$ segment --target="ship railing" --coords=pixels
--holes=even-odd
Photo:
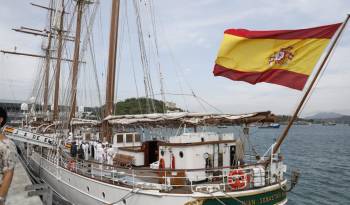
[[[81,175],[111,184],[135,188],[155,190],[160,190],[164,192],[171,192],[177,190],[176,192],[187,193],[201,192],[205,193],[220,192],[228,192],[254,189],[258,187],[270,185],[269,177],[262,178],[263,174],[259,176],[254,175],[252,168],[262,166],[262,164],[244,165],[237,167],[223,167],[207,169],[174,169],[159,169],[123,167],[119,167],[90,161],[80,160],[73,158],[61,157],[59,159],[59,166]],[[233,170],[241,170],[246,177],[246,185],[234,186],[230,178],[234,180],[241,176],[234,176],[232,173]],[[49,156],[43,156],[48,160]]]

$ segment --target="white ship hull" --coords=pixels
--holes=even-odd
[[[35,153],[28,159],[32,170],[36,172],[42,180],[46,182],[52,189],[64,199],[76,205],[97,205],[101,204],[132,205],[143,205],[147,204],[151,205],[164,205],[197,204],[195,203],[188,203],[191,202],[196,202],[197,199],[206,198],[210,197],[210,195],[200,193],[188,194],[173,194],[161,193],[156,190],[142,190],[132,189],[105,183],[100,181],[77,174],[58,166],[51,162],[43,158],[42,159],[38,153]],[[211,197],[215,195],[217,197],[227,197],[227,194],[234,197],[237,197],[253,195],[264,193],[280,189],[280,185],[273,185],[259,189],[246,191],[227,193],[225,195],[221,192],[214,193]],[[282,205],[287,203],[287,199],[286,199],[276,204],[277,205]],[[132,193],[132,191],[136,192],[138,193]],[[130,196],[125,198],[128,194]],[[286,180],[282,183],[285,184]]]
[[[111,204],[119,201],[120,203],[115,204],[124,204],[120,200],[131,192],[132,189],[112,185],[79,175],[57,166],[54,164],[42,158],[41,159],[41,165],[39,173],[40,174],[40,178],[50,185],[53,190],[58,193],[61,197],[70,202],[77,205],[86,205]],[[132,194],[129,198],[125,199],[126,203],[135,205],[140,204],[183,204],[194,199],[190,196],[182,195],[174,195],[172,196],[161,194],[157,191],[151,190],[142,190],[136,194]],[[32,167],[39,171],[40,157],[38,154],[37,157],[32,157],[30,162]],[[104,192],[105,197],[102,196]]]

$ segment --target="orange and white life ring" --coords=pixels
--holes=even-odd
[[[234,190],[240,190],[245,189],[248,185],[250,181],[250,176],[245,173],[242,169],[234,169],[229,172],[228,179],[228,185]]]
[[[68,170],[73,171],[74,171],[75,167],[75,161],[74,160],[70,160],[68,163],[67,168]]]
[[[163,158],[160,158],[159,163],[159,169],[164,169],[165,167],[165,163]]]

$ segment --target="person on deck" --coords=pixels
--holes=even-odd
[[[70,153],[72,158],[75,158],[77,154],[78,150],[77,151],[77,146],[75,141],[73,141],[70,149]]]
[[[105,163],[107,160],[107,150],[105,146],[106,145],[102,145],[102,163]]]
[[[94,148],[93,141],[89,141],[89,146],[90,156],[93,160],[95,156],[94,157],[95,152]]]
[[[86,142],[85,141],[82,145],[82,148],[84,152],[84,159],[87,160],[89,159],[89,152],[88,154],[89,150],[88,152],[89,148],[89,144]]]
[[[6,122],[7,118],[7,113],[4,109],[0,107],[0,126],[1,130],[0,135],[0,205],[4,205],[8,191],[12,181],[16,160],[16,151],[14,143],[10,140],[3,134],[2,129]]]
[[[83,144],[81,143],[78,147],[78,158],[81,160],[85,159],[84,158],[84,153],[85,155],[83,148]]]
[[[98,143],[96,147],[96,160],[100,163],[104,162],[103,161],[103,151],[104,151],[102,147],[102,144],[100,143]]]
[[[109,165],[113,165],[113,159],[114,151],[111,144],[110,146],[109,144],[107,151],[107,164]]]
[[[94,159],[97,160],[98,160],[98,151],[99,143],[96,141],[95,140],[93,144],[94,148]]]

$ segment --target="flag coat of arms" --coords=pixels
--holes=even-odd
[[[229,29],[225,31],[224,36],[215,64],[213,72],[215,76],[221,76],[226,77],[232,80],[243,81],[253,84],[264,82],[277,84],[299,90],[303,89],[314,67],[333,36],[341,25],[341,23],[317,27],[295,30],[283,30],[261,31],[255,31],[243,29]]]

